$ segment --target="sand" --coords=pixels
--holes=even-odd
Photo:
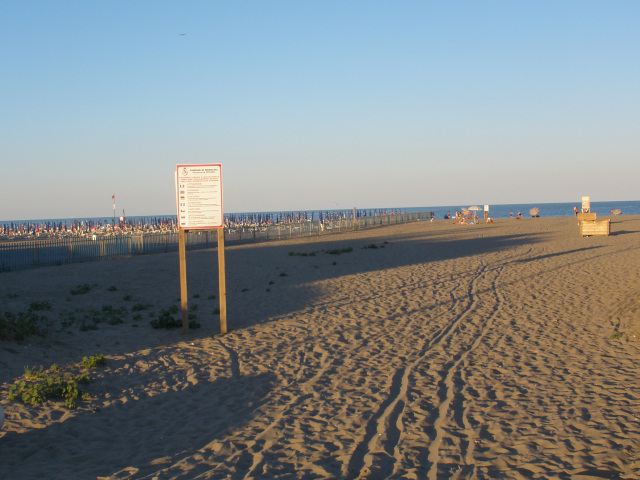
[[[459,479],[640,478],[640,217],[615,217],[610,236],[581,237],[574,218],[498,220],[492,225],[458,225],[442,220],[279,242],[230,247],[226,249],[229,334],[219,335],[219,317],[212,313],[217,303],[217,260],[216,250],[188,252],[189,302],[203,327],[183,336],[180,330],[152,330],[149,314],[180,303],[177,253],[0,273],[0,308],[24,312],[32,302],[50,302],[50,334],[20,342],[0,340],[1,401],[6,417],[0,432],[0,479],[137,479],[386,478]],[[7,401],[7,389],[29,366],[75,365],[83,356],[104,353],[108,365],[90,371],[94,381],[86,387],[93,398],[72,411],[52,402],[36,407]],[[105,305],[128,309],[123,324],[100,323],[97,330],[81,331],[78,322],[83,313]],[[69,291],[86,282],[92,290],[73,296]],[[134,312],[133,305],[150,305],[146,311]],[[329,250],[354,249],[337,255]]]

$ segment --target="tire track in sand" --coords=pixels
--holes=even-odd
[[[457,472],[446,472],[446,475],[453,475],[462,478],[475,478],[476,474],[474,462],[475,437],[474,430],[469,421],[468,416],[469,407],[464,407],[464,393],[466,389],[466,382],[464,382],[464,372],[469,364],[469,356],[475,351],[491,328],[503,303],[503,299],[498,292],[497,283],[499,278],[503,271],[503,266],[495,270],[496,274],[491,283],[495,298],[493,310],[490,316],[478,326],[479,330],[470,346],[454,356],[455,360],[448,366],[446,374],[440,383],[443,400],[437,408],[437,416],[433,425],[434,437],[428,448],[428,455],[427,462],[430,466],[427,477],[430,480],[438,480],[444,472],[439,472],[438,468],[441,461],[440,449],[444,440],[450,438],[459,444],[460,452],[463,463]],[[461,322],[471,314],[478,303],[478,284],[486,269],[471,282],[469,294],[471,300],[469,309],[459,316],[457,323]],[[445,428],[452,410],[454,416],[458,416],[462,427],[467,434],[465,438],[447,435]],[[459,377],[461,385],[456,387],[455,376]],[[456,402],[456,398],[460,398],[460,402]]]
[[[227,461],[239,463],[239,459],[249,466],[246,475],[250,478],[260,474],[266,460],[268,450],[274,447],[273,443],[268,441],[270,435],[286,422],[289,412],[311,398],[314,387],[331,370],[348,362],[344,358],[348,356],[355,360],[360,357],[367,357],[370,353],[359,344],[355,344],[346,349],[338,345],[333,341],[326,345],[315,344],[314,351],[321,354],[318,369],[307,379],[297,379],[296,383],[302,395],[289,395],[289,399],[270,412],[271,420],[255,438],[251,444],[262,447],[257,451],[243,450],[232,455]],[[367,424],[364,439],[354,451],[362,452],[368,449],[365,445],[376,439],[379,430],[389,427],[389,431],[379,435],[385,443],[385,450],[392,452],[391,458],[397,458],[398,441],[402,430],[402,413],[404,409],[407,390],[409,385],[409,378],[412,368],[403,367],[396,370],[392,376],[389,388],[390,394]],[[414,332],[415,324],[420,321],[412,317],[407,323],[399,323],[377,335],[367,338],[368,343],[384,344],[391,343],[395,338],[404,337]],[[360,471],[362,467],[355,467],[354,464],[361,465],[363,457],[356,454],[350,462],[343,464],[343,477],[347,477],[355,471]],[[431,340],[421,351],[425,356],[431,347],[441,341],[446,332],[453,327],[451,324],[441,328]],[[298,347],[306,348],[309,342],[303,341],[295,345],[289,345],[289,350],[294,350]],[[328,352],[342,350],[341,358],[336,358]],[[464,300],[452,300],[452,309]],[[417,365],[422,358],[418,358],[411,365]],[[331,334],[323,338],[334,338]],[[461,286],[456,286],[453,291],[458,290]],[[376,418],[380,419],[379,423],[374,422]],[[479,275],[476,268],[475,276]],[[278,392],[271,392],[275,396]]]
[[[467,297],[469,300],[463,312],[446,324],[425,344],[411,363],[407,366],[397,369],[393,374],[389,395],[372,418],[368,421],[364,438],[356,448],[347,467],[343,473],[345,477],[367,477],[376,467],[375,476],[381,478],[398,474],[399,442],[403,427],[402,419],[405,408],[410,376],[416,366],[423,362],[436,346],[441,344],[451,337],[463,321],[473,310],[477,302],[477,283],[486,274],[488,267],[481,263],[471,281]],[[446,417],[449,406],[453,398],[452,394],[448,393],[439,411],[440,418]],[[479,335],[469,350],[459,358],[454,367],[458,366],[479,343],[484,335]],[[453,367],[445,380],[448,392],[454,391],[453,380]],[[439,451],[430,449],[429,460],[433,465],[434,455]],[[436,439],[430,444],[433,445],[442,434],[438,437],[436,428]]]

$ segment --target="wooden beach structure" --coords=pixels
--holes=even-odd
[[[596,221],[597,215],[596,217],[596,213],[578,213],[577,216],[578,222],[589,221]]]
[[[610,235],[610,219],[598,221],[596,213],[579,213],[577,215],[579,223],[581,236],[595,236],[602,235],[606,236]]]

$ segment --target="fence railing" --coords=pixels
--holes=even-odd
[[[125,257],[178,251],[178,232],[165,232],[163,233],[138,233],[109,236],[68,237],[0,242],[0,272],[38,267]],[[433,212],[417,212],[406,214],[372,216],[331,220],[293,223],[230,227],[225,229],[225,242],[231,244],[277,240],[302,236],[319,235],[429,219],[433,218]],[[186,250],[206,249],[217,245],[217,232],[212,230],[206,231],[197,230],[186,232]]]

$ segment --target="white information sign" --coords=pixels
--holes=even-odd
[[[177,165],[176,178],[176,187],[178,214],[178,225],[180,229],[206,229],[223,227],[222,190],[221,164],[202,164],[200,165]]]

